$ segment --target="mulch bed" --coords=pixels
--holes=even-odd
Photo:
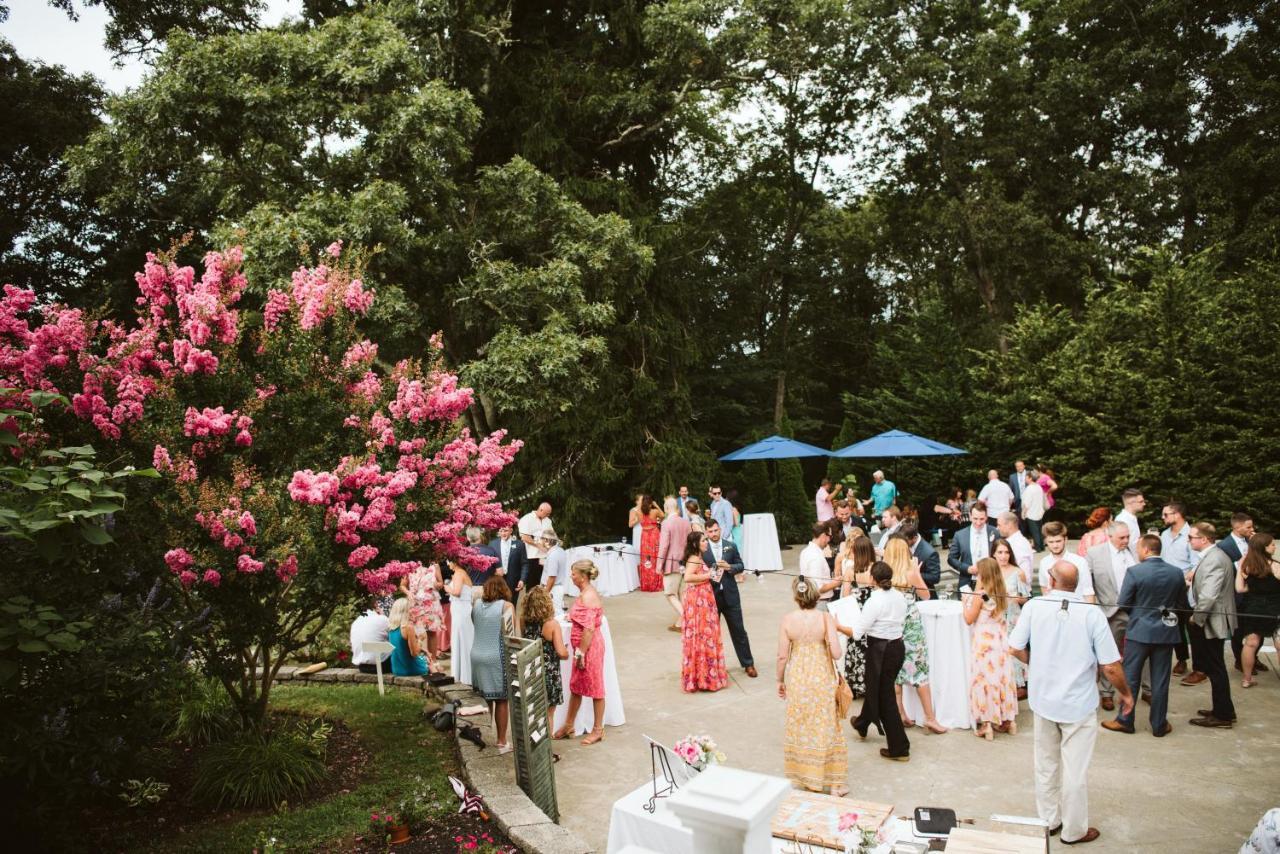
[[[393,846],[394,854],[467,854],[469,850],[506,851],[517,851],[493,821],[486,821],[473,814],[455,814],[447,819],[420,830],[408,841]],[[372,854],[385,851],[380,841],[376,844],[362,838],[355,840],[354,846],[344,846],[333,851],[355,851],[361,854]],[[465,847],[470,842],[476,842],[476,848],[470,849]]]

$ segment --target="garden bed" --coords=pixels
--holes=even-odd
[[[384,851],[383,841],[367,838],[369,813],[393,809],[410,792],[419,792],[428,817],[411,841],[394,846],[396,851],[429,854],[510,849],[511,845],[493,822],[457,813],[458,802],[446,777],[460,773],[452,735],[435,732],[423,716],[421,698],[391,691],[384,697],[364,686],[279,686],[271,695],[276,717],[323,717],[333,725],[325,758],[329,774],[301,801],[277,810],[221,810],[194,804],[190,798],[197,752],[180,745],[157,746],[155,778],[171,786],[159,803],[139,807],[107,806],[85,811],[54,831],[48,845],[59,850],[127,851],[248,852],[274,838],[276,851]]]

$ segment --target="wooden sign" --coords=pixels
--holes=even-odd
[[[859,826],[876,831],[892,814],[892,805],[839,797],[817,793],[796,791],[790,794],[777,811],[771,825],[772,835],[778,838],[843,851],[839,826],[840,815],[850,812],[859,813]]]
[[[949,833],[945,851],[949,854],[1044,854],[1046,847],[1042,829],[1037,835],[1033,836],[1022,833],[1009,833],[961,827],[956,827]]]

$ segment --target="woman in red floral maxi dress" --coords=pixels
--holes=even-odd
[[[702,556],[706,546],[706,537],[702,532],[692,531],[688,536],[683,560],[685,585],[682,640],[682,688],[685,692],[718,691],[728,684],[721,634],[720,619],[711,584],[714,572],[705,566]]]
[[[639,570],[640,580],[640,589],[645,592],[661,592],[663,588],[663,576],[658,563],[658,556],[660,545],[660,523],[663,515],[651,498],[646,495],[642,498],[640,523],[642,527]]]

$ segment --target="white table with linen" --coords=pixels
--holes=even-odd
[[[615,801],[612,807],[606,853],[616,854],[630,845],[647,850],[667,854],[694,854],[692,834],[673,813],[669,806],[670,795],[655,800],[655,810],[652,815],[644,809],[653,793],[652,782],[647,782]],[[885,826],[890,829],[891,838],[872,852],[874,854],[888,854],[893,840],[913,838],[909,823],[891,816]],[[771,841],[771,851],[775,854],[797,850],[793,842],[773,837]]]
[[[604,643],[604,663],[605,703],[604,726],[620,726],[625,724],[625,714],[608,619],[604,617],[601,625],[600,638]],[[571,625],[566,617],[558,618],[565,647],[570,650],[570,657],[561,662],[561,677],[565,702],[557,706],[553,731],[557,730],[564,724],[570,695],[570,681],[573,664],[572,649],[570,645]],[[584,697],[574,723],[573,735],[582,735],[590,732],[594,727],[594,709],[592,699]]]
[[[971,632],[963,617],[963,605],[961,601],[931,599],[917,602],[922,620],[928,652],[929,670],[929,683],[936,716],[939,723],[948,728],[971,729],[973,725],[970,710]],[[924,714],[916,688],[906,685],[903,692],[903,704],[908,716],[919,724],[923,724]]]
[[[744,515],[742,521],[742,541],[741,554],[746,570],[766,572],[783,570],[783,563],[774,514],[764,513]]]
[[[567,549],[566,574],[575,562],[585,559],[593,561],[600,571],[594,585],[600,594],[605,597],[627,594],[640,586],[638,563],[627,560],[628,548],[618,543],[599,543]],[[563,586],[565,595],[578,596],[578,588],[567,578],[557,580],[556,586]]]

